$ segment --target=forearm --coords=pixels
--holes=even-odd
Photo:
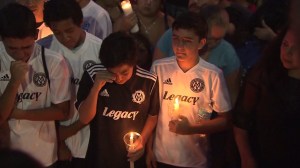
[[[79,107],[78,112],[79,110],[80,120],[83,124],[87,124],[93,119],[96,114],[96,110],[98,98],[98,93],[100,89],[93,87],[90,91],[90,92],[87,98],[83,101]]]
[[[15,109],[14,110],[11,117],[17,119],[22,119],[34,121],[48,121],[59,120],[63,120],[67,119],[69,111],[69,101],[65,101],[65,102],[57,104],[51,104],[51,106],[46,108],[38,109],[27,110]]]
[[[147,142],[149,138],[152,134],[155,127],[156,127],[157,121],[157,117],[158,119],[157,115],[155,116],[151,116],[149,114],[144,127],[141,134],[143,138],[143,146],[144,144],[144,147]]]
[[[2,95],[0,97],[0,107],[1,105],[0,112],[0,125],[6,120],[8,119],[10,115],[13,110],[15,105],[16,97],[19,85],[18,83],[13,83],[15,82],[10,81]]]
[[[234,106],[239,92],[240,86],[240,82],[241,76],[239,68],[238,70],[236,70],[230,74],[226,76],[226,82],[230,96],[232,106]]]
[[[211,120],[201,120],[199,124],[192,125],[191,132],[191,134],[210,134],[214,133],[228,129],[231,125],[230,123],[230,119],[229,114],[217,114],[219,115],[215,118]]]
[[[59,140],[64,140],[74,135],[80,130],[84,127],[87,126],[79,121],[81,120],[78,120],[76,121],[72,124],[68,126],[60,125],[59,130]]]
[[[245,160],[253,157],[249,143],[249,139],[247,131],[237,127],[234,127],[234,136],[238,149],[238,150],[240,154],[241,160]]]

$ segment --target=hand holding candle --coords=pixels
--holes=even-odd
[[[133,157],[134,158],[140,158],[137,156],[142,156],[143,152],[144,152],[142,142],[142,138],[140,134],[136,132],[129,132],[125,134],[123,138],[124,142],[129,153],[128,155]],[[134,168],[134,161],[130,161],[130,168]]]
[[[129,0],[125,0],[121,2],[121,6],[123,11],[125,15],[126,16],[132,13],[133,12],[131,4]],[[139,28],[137,24],[131,29],[132,34],[133,33],[135,33],[139,31]]]

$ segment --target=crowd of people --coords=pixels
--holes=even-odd
[[[297,162],[300,158],[300,140],[297,134],[300,130],[297,122],[300,118],[300,28],[298,19],[300,4],[298,0],[129,0],[131,6],[122,6],[121,0],[9,0],[0,5],[0,158],[0,166],[16,168],[26,167],[69,168],[249,168],[299,167]],[[127,146],[125,136],[128,132],[130,136]],[[132,28],[137,25],[139,30],[133,33]],[[140,136],[134,138],[134,133]]]

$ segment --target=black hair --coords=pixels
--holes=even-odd
[[[36,37],[37,33],[36,22],[35,17],[31,10],[24,6],[16,3],[9,3],[1,9],[0,14],[0,34],[2,38],[10,37],[17,38]]]
[[[136,44],[134,39],[132,36],[125,32],[116,32],[109,35],[109,36],[105,38],[101,46],[99,57],[101,61],[102,64],[107,68],[113,68],[122,64],[126,64],[130,65],[135,66],[137,61],[136,54]]]
[[[56,21],[60,21],[70,19],[72,19],[73,23],[78,26],[80,27],[83,20],[83,14],[81,9],[78,3],[74,0],[51,0],[46,2],[45,1],[44,8],[44,12],[43,10],[44,16],[44,22],[45,22],[47,26],[51,27],[51,22]]]
[[[187,12],[178,16],[173,23],[172,27],[174,30],[179,29],[186,29],[194,31],[194,33],[199,37],[199,41],[200,40],[204,38],[207,38],[208,30],[208,26],[206,20],[200,15],[194,12]]]
[[[29,155],[25,153],[18,150],[8,149],[1,149],[0,152],[0,159],[1,167],[6,168],[24,168],[22,167],[31,168],[44,168],[41,163]]]

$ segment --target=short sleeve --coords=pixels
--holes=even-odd
[[[75,106],[78,111],[78,109],[79,107],[83,100],[84,101],[86,99],[89,94],[90,91],[92,87],[94,82],[93,81],[93,80],[87,71],[85,71],[83,75],[79,84],[79,88],[77,94],[77,98],[75,102]]]

